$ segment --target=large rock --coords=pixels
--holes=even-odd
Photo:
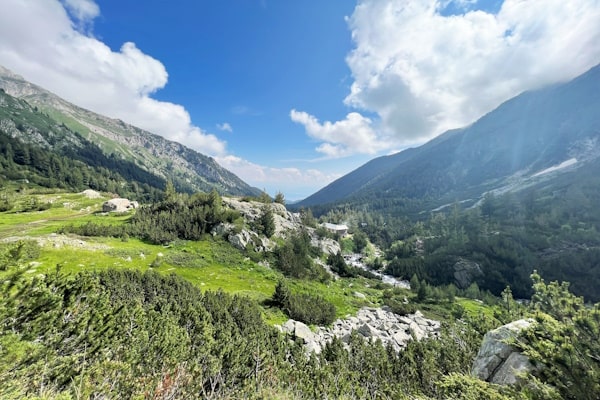
[[[492,379],[491,383],[510,385],[516,385],[519,381],[519,376],[525,373],[532,371],[534,368],[527,356],[517,352],[512,352],[495,373]]]
[[[314,231],[309,231],[312,233],[311,238],[311,245],[320,249],[323,253],[327,255],[336,254],[340,252],[341,250],[340,244],[335,240],[328,238],[321,238],[317,237]]]
[[[493,383],[500,384],[514,384],[518,382],[518,374],[533,370],[533,366],[528,359],[513,347],[507,343],[510,339],[514,339],[524,330],[530,327],[534,321],[531,319],[522,319],[502,326],[485,334],[479,351],[472,368],[472,374],[483,380]]]
[[[125,198],[115,198],[105,202],[102,207],[103,212],[124,212],[128,211],[132,209],[138,208],[139,204],[135,201],[131,201]]]
[[[241,250],[246,250],[249,244],[255,252],[263,252],[270,249],[272,247],[269,239],[260,237],[254,232],[243,229],[240,233],[234,234],[229,234],[228,241],[235,247]]]
[[[453,265],[455,282],[460,289],[465,289],[472,283],[474,278],[483,274],[481,269],[478,263],[464,259],[460,259]]]
[[[309,343],[313,341],[314,341],[314,335],[310,328],[302,322],[296,321],[294,329],[294,335],[298,338],[302,339],[305,343]]]
[[[90,199],[96,199],[102,197],[100,193],[94,190],[90,189],[87,189],[82,192],[82,193],[84,196]]]

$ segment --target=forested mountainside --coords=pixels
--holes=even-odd
[[[466,287],[474,282],[482,289],[498,295],[509,284],[517,297],[526,298],[530,296],[529,274],[536,268],[548,279],[570,281],[574,292],[594,301],[599,300],[600,270],[600,211],[597,206],[600,190],[600,65],[570,82],[523,94],[505,103],[469,127],[448,132],[421,147],[373,160],[295,206],[307,205],[315,215],[331,221],[353,225],[364,232],[374,241],[387,249],[388,272],[407,279],[413,275],[439,285],[453,282]]]
[[[26,81],[21,77],[0,66],[0,88],[4,90],[3,119],[4,133],[27,144],[37,146],[42,144],[39,140],[39,135],[54,135],[59,132],[49,132],[53,129],[59,131],[67,128],[95,146],[103,154],[98,156],[127,164],[149,176],[154,176],[156,184],[150,186],[159,186],[161,181],[171,180],[179,190],[188,192],[199,191],[208,192],[214,188],[223,194],[238,195],[258,195],[261,191],[250,186],[235,175],[222,167],[212,158],[201,154],[178,143],[169,141],[160,136],[145,131],[118,120],[111,119],[81,108],[66,101],[46,90]],[[63,141],[57,149],[60,153],[81,151],[71,141]],[[5,99],[7,95],[26,101],[31,107]],[[46,141],[44,145],[47,150],[54,150],[53,143]],[[29,110],[21,116],[20,109]],[[13,106],[19,107],[16,109],[7,108]]]
[[[386,250],[387,272],[408,279],[414,274],[436,285],[454,283],[465,288],[475,282],[481,290],[488,290],[497,295],[509,284],[518,298],[528,298],[531,294],[528,276],[536,269],[549,279],[570,282],[572,291],[593,301],[600,300],[600,210],[597,206],[600,195],[600,161],[594,159],[585,167],[563,172],[547,182],[541,182],[518,191],[499,194],[490,193],[474,206],[454,202],[434,210],[420,214],[416,220],[401,211],[407,205],[400,200],[387,203],[399,211],[389,216],[367,208],[354,208],[346,204],[330,210],[320,217],[324,220],[347,224],[364,233],[373,241]]]
[[[347,204],[393,214],[399,211],[414,214],[456,201],[474,204],[489,192],[515,191],[542,181],[547,185],[562,171],[596,168],[597,164],[593,163],[600,155],[600,65],[569,82],[525,93],[507,101],[468,127],[449,131],[421,146],[373,160],[298,203],[298,206],[331,208],[337,204]]]

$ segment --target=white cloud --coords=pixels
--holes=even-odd
[[[87,26],[100,12],[98,5],[91,0],[64,0],[64,5],[58,0],[33,1],[3,0],[2,9],[11,11],[0,13],[0,63],[29,80],[81,106],[112,117],[118,118],[152,132],[182,143],[202,153],[215,156],[225,154],[226,143],[215,136],[206,133],[192,124],[189,113],[180,105],[153,99],[149,96],[166,85],[169,76],[162,63],[138,49],[134,43],[124,43],[119,51],[114,51],[91,35],[81,32],[81,25]],[[72,22],[66,10],[77,20]]]
[[[225,122],[224,123],[218,124],[216,125],[218,129],[222,131],[233,132],[233,128],[232,127],[229,123]]]
[[[460,15],[442,16],[440,12],[449,1],[421,0],[361,0],[348,21],[356,48],[346,57],[354,80],[345,103],[351,107],[376,113],[380,119],[377,135],[388,135],[394,138],[393,147],[424,141],[448,129],[466,125],[520,92],[573,78],[600,62],[600,2],[596,0],[505,0],[497,15],[481,11],[470,11]],[[457,0],[457,7],[474,6],[471,1]]]
[[[387,147],[387,143],[376,135],[371,120],[355,112],[349,113],[344,120],[338,121],[333,123],[329,121],[321,123],[313,116],[305,112],[291,110],[290,117],[293,121],[302,124],[305,128],[307,134],[313,138],[323,142],[315,149],[329,158],[338,158],[358,153],[367,154],[374,154],[378,151]]]
[[[284,193],[289,200],[305,198],[308,193],[313,193],[330,183],[341,176],[342,174],[328,173],[315,169],[308,169],[304,170],[297,168],[274,168],[256,164],[232,155],[215,158],[219,164],[233,172],[244,181],[250,182],[261,189],[266,189],[269,194],[274,195],[278,190]]]
[[[92,20],[93,19],[100,15],[100,10],[97,4],[92,0],[64,0],[64,3],[67,9],[77,20],[82,21]]]

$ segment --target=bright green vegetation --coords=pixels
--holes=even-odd
[[[81,194],[61,192],[38,194],[3,192],[5,196],[10,196],[13,207],[8,211],[0,213],[0,240],[9,238],[39,241],[42,245],[37,256],[28,267],[28,275],[51,273],[59,264],[62,273],[73,274],[84,271],[101,271],[112,268],[145,271],[151,269],[163,275],[175,273],[203,290],[223,290],[228,293],[243,294],[260,302],[270,299],[283,273],[253,261],[245,254],[218,237],[213,238],[205,233],[218,221],[231,221],[239,217],[227,210],[210,212],[215,219],[197,232],[196,240],[177,239],[178,233],[174,231],[169,237],[170,241],[158,239],[155,245],[149,232],[169,220],[166,215],[161,214],[159,219],[153,220],[152,214],[139,209],[138,214],[101,214],[101,204],[109,198],[89,199]],[[322,297],[335,306],[336,316],[343,317],[363,306],[377,304],[380,300],[380,291],[369,288],[368,280],[358,279],[321,282],[298,279],[289,280],[293,292],[310,294]],[[195,209],[187,198],[201,209],[208,210],[205,206],[220,203],[220,197],[214,192],[206,195],[200,194],[189,197],[180,194],[177,199],[165,201],[162,206],[183,221],[192,220],[184,212]],[[102,227],[109,236],[77,236],[70,234],[55,234],[61,231],[76,230],[80,227]],[[285,318],[277,308],[265,307],[266,317],[270,322],[282,322]],[[49,208],[42,211],[23,211],[31,204],[50,204]],[[352,295],[355,290],[367,294],[367,299],[358,299]],[[146,240],[135,238],[136,232]],[[172,211],[180,206],[181,213]],[[161,238],[166,237],[166,231],[162,231]]]
[[[224,239],[210,235],[211,228],[224,221],[240,228],[244,223],[236,212],[222,209],[218,193],[184,195],[166,191],[164,200],[130,213],[112,215],[98,212],[105,198],[89,199],[82,194],[50,192],[3,191],[3,195],[13,207],[0,213],[0,239],[14,238],[0,245],[0,379],[0,397],[8,399],[34,398],[57,399],[95,398],[249,398],[300,399],[331,398],[516,399],[597,398],[600,393],[599,374],[600,305],[585,306],[582,299],[570,294],[566,285],[546,284],[534,273],[531,304],[527,308],[514,301],[511,289],[505,286],[499,299],[474,284],[462,290],[452,285],[434,286],[414,272],[411,281],[412,290],[394,288],[343,267],[340,253],[327,258],[329,266],[347,277],[335,280],[311,259],[321,256],[302,231],[281,240],[273,252],[261,255],[259,264],[256,254],[235,249]],[[364,341],[358,333],[349,338],[349,349],[337,338],[318,355],[307,357],[301,344],[291,342],[271,326],[290,317],[313,324],[326,324],[366,306],[388,306],[399,315],[421,310],[427,317],[444,321],[440,338],[411,341],[401,353]],[[523,387],[497,387],[470,377],[470,369],[484,333],[504,323],[529,316],[540,322],[515,343],[537,365],[545,365],[526,379],[530,384]],[[360,234],[345,240],[348,251],[369,247]],[[409,240],[393,246],[389,253],[401,254],[408,249]],[[85,236],[54,233],[80,230]]]
[[[65,274],[53,270],[42,276],[29,277],[20,260],[29,257],[30,250],[17,246],[2,253],[1,264],[6,273],[0,291],[0,381],[0,397],[7,399],[35,398],[66,399],[107,397],[132,398],[243,398],[304,399],[327,398],[368,399],[390,398],[457,399],[596,399],[600,393],[597,377],[600,370],[600,361],[594,356],[599,352],[600,306],[585,307],[580,299],[569,293],[566,285],[546,284],[534,274],[534,296],[528,309],[507,306],[506,313],[533,315],[539,323],[516,342],[535,363],[545,366],[526,379],[529,385],[514,388],[491,385],[471,377],[468,370],[484,333],[495,324],[483,314],[476,318],[466,317],[456,324],[449,318],[439,338],[411,342],[399,353],[365,341],[356,333],[350,337],[349,352],[337,338],[318,355],[307,357],[299,344],[288,340],[262,321],[259,305],[244,296],[232,296],[221,291],[205,291],[174,274],[162,275],[154,271],[141,272],[130,269]]]

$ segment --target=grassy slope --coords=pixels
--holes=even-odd
[[[165,274],[176,273],[204,290],[217,290],[244,295],[261,302],[271,296],[278,281],[282,276],[279,272],[250,260],[226,242],[218,239],[195,242],[179,241],[168,246],[152,245],[133,238],[126,241],[117,238],[61,236],[54,233],[61,227],[68,224],[80,225],[92,221],[102,224],[124,224],[131,215],[107,215],[100,213],[102,203],[109,198],[89,199],[81,194],[58,192],[43,194],[18,194],[14,193],[9,194],[15,204],[12,210],[0,213],[0,241],[15,237],[37,239],[43,242],[40,257],[29,265],[27,273],[31,274],[52,272],[59,263],[63,272],[74,273],[82,270],[112,268],[129,268],[145,270],[158,258],[161,264],[153,269]],[[295,281],[290,282],[294,291],[320,295],[334,304],[340,317],[356,312],[361,306],[381,304],[381,291],[370,287],[373,283],[362,278],[354,279],[342,279],[325,284],[317,282]],[[266,308],[265,318],[272,323],[282,323],[286,318],[280,311]],[[20,212],[35,200],[38,204],[53,203],[50,209],[42,211]],[[364,293],[368,299],[359,299],[352,294],[357,291]]]

